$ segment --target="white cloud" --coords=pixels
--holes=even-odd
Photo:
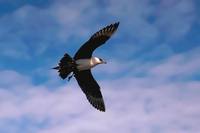
[[[114,1],[112,0],[104,2],[105,4],[100,6],[94,1],[88,0],[76,2],[72,1],[64,1],[55,1],[44,8],[42,8],[30,5],[24,5],[11,13],[3,15],[0,19],[0,25],[1,29],[0,34],[2,39],[0,43],[7,44],[0,47],[3,49],[2,55],[8,56],[14,58],[20,58],[36,56],[45,52],[50,46],[52,47],[64,44],[72,47],[76,47],[76,45],[70,42],[75,38],[81,42],[85,42],[90,35],[98,29],[103,26],[114,21],[119,21],[121,22],[116,40],[122,38],[126,38],[124,42],[123,46],[128,48],[127,52],[132,53],[144,47],[143,42],[150,45],[162,37],[166,38],[165,41],[171,38],[182,37],[189,31],[194,21],[195,17],[193,1],[185,1],[187,0],[179,1],[177,0],[169,2],[162,1],[152,4],[152,0],[136,0]],[[150,17],[156,19],[151,22]],[[34,46],[34,49],[30,49],[30,46]],[[137,44],[137,47],[132,46]]]
[[[9,88],[10,88],[10,89],[15,87],[16,84],[16,86],[27,85],[31,83],[31,82],[30,78],[26,76],[23,76],[17,72],[12,70],[4,70],[0,71],[0,76],[1,78],[0,83],[0,87]]]
[[[129,73],[115,79],[98,81],[102,88],[107,110],[103,113],[96,110],[89,104],[75,81],[71,81],[61,86],[58,82],[58,87],[53,90],[58,81],[54,81],[55,77],[55,73],[46,74],[51,78],[43,85],[33,85],[31,78],[11,70],[0,71],[1,78],[0,85],[0,132],[13,133],[22,132],[52,133],[59,132],[57,133],[102,132],[123,132],[130,133],[135,132],[139,133],[158,132],[167,133],[172,132],[181,133],[188,132],[195,133],[200,131],[198,123],[200,123],[199,89],[200,85],[198,81],[190,81],[192,80],[168,82],[168,79],[174,76],[189,78],[190,74],[192,76],[200,70],[198,57],[199,49],[193,50],[187,53],[171,56],[172,50],[163,44],[161,46],[145,55],[152,56],[161,55],[163,50],[168,50],[162,54],[166,59],[168,55],[170,58],[163,60],[162,64],[151,61],[142,62],[141,60],[134,60],[127,64],[124,62],[118,62],[118,60],[112,60],[108,67],[97,68],[95,72],[99,75],[104,72],[108,75],[114,75],[125,70],[131,70],[127,72]],[[2,28],[1,35],[9,33],[13,42],[19,35],[19,44],[15,44],[1,47],[2,51],[9,50],[11,46],[16,47],[13,53],[22,50],[20,57],[24,56],[29,53],[29,48],[25,42],[21,43],[21,39],[32,29],[34,33],[43,33],[45,39],[33,45],[38,48],[35,53],[43,53],[48,46],[57,45],[58,43],[52,44],[52,38],[60,39],[64,42],[76,35],[80,36],[81,39],[89,34],[102,24],[101,19],[105,21],[100,13],[108,15],[110,21],[117,18],[123,23],[119,24],[122,26],[120,34],[127,37],[128,43],[124,42],[120,48],[124,51],[120,51],[123,56],[125,49],[130,50],[126,53],[131,55],[134,50],[138,51],[138,46],[131,48],[133,45],[133,40],[154,41],[159,36],[159,32],[163,31],[174,37],[183,36],[189,30],[193,20],[186,13],[193,15],[193,8],[192,3],[184,1],[178,1],[174,5],[172,9],[163,5],[169,4],[161,2],[163,8],[158,9],[147,1],[109,1],[104,11],[96,6],[93,1],[89,1],[79,3],[58,1],[44,9],[42,9],[26,5],[15,12],[3,17],[0,23]],[[9,21],[11,17],[13,22],[22,26],[23,31],[11,26],[2,24]],[[148,17],[155,14],[155,11],[159,11],[158,18],[154,24],[147,21]],[[148,74],[141,77],[132,77],[139,72]],[[12,32],[13,28],[20,33],[14,36]],[[174,15],[181,15],[173,22]],[[41,49],[41,42],[44,42],[45,47]],[[55,27],[51,31],[48,30],[51,26]],[[25,117],[29,120],[20,122]],[[44,72],[43,70],[38,70],[38,74]],[[168,29],[162,28],[169,24]],[[178,24],[178,30],[173,30]],[[36,22],[33,18],[39,18]],[[53,31],[53,34],[45,34]],[[36,124],[26,124],[30,122]],[[184,19],[185,13],[187,17]],[[179,26],[179,18],[181,22]],[[43,123],[42,128],[40,123]]]
[[[151,0],[127,0],[123,1],[109,0],[107,8],[108,12],[114,16],[122,20],[123,30],[123,34],[125,34],[126,38],[130,37],[135,39],[139,42],[145,42],[150,44],[156,40],[160,38],[164,39],[164,44],[167,41],[173,41],[180,38],[184,37],[190,30],[194,22],[197,18],[195,12],[194,0],[189,1],[187,0],[163,0],[155,2]]]
[[[61,133],[68,132],[72,133],[87,132],[124,132],[131,133],[134,131],[139,133],[154,132],[160,132],[164,133],[173,132],[195,132],[200,130],[198,123],[199,123],[200,112],[199,99],[200,90],[198,89],[200,85],[198,81],[193,81],[189,80],[182,82],[178,81],[168,82],[160,82],[158,78],[165,79],[171,78],[168,76],[163,76],[162,72],[172,70],[165,66],[182,65],[183,62],[186,67],[179,67],[177,71],[182,71],[175,74],[180,77],[187,67],[187,71],[199,71],[196,65],[198,65],[197,58],[198,49],[170,58],[164,64],[153,66],[145,71],[154,72],[153,74],[157,74],[153,70],[159,69],[160,76],[131,77],[129,76],[111,80],[105,80],[99,81],[105,101],[107,110],[103,113],[96,110],[88,103],[84,95],[74,81],[67,83],[63,86],[60,86],[54,90],[49,90],[46,84],[42,86],[34,86],[22,75],[11,72],[18,76],[13,76],[22,81],[10,85],[13,90],[5,88],[1,85],[0,98],[0,109],[1,107],[0,119],[1,123],[7,120],[19,120],[27,117],[35,123],[45,123],[43,127],[40,127],[36,125],[27,125],[26,130],[34,129],[35,132],[42,133],[52,133],[57,132]],[[9,72],[4,71],[5,75],[10,75]],[[1,130],[5,130],[5,128],[1,126]],[[15,79],[7,81],[13,82]],[[15,126],[19,124],[16,121]],[[22,84],[26,84],[26,86],[20,85]]]
[[[1,37],[0,38],[1,39],[0,43],[2,43],[1,48],[2,51],[0,55],[11,57],[15,59],[28,59],[36,54],[40,54],[42,50],[45,51],[44,45],[51,45],[48,43],[54,39],[50,36],[52,36],[55,26],[51,20],[50,22],[51,18],[50,15],[44,10],[29,5],[25,5],[20,8],[17,9],[13,12],[3,15],[0,19],[0,26],[2,30],[0,32]]]
[[[160,32],[164,32],[166,34],[167,38],[168,39],[173,40],[177,38],[183,37],[184,35],[188,33],[188,32],[191,28],[194,22],[195,18],[195,10],[194,1],[182,0],[170,0],[168,1],[162,0],[160,5],[159,6],[157,13],[158,16],[156,24],[158,25]]]
[[[146,42],[155,40],[158,36],[159,33],[156,27],[150,23],[148,22],[146,18],[151,15],[153,15],[153,9],[156,7],[153,7],[150,3],[150,1],[143,0],[137,1],[139,0],[132,0],[118,1],[112,0],[108,2],[109,4],[107,7],[108,13],[109,13],[117,18],[119,18],[120,21],[122,21],[121,25],[123,25],[123,29],[121,29],[127,37],[133,38],[141,42]]]
[[[85,38],[83,41],[87,41],[87,40],[92,33],[91,31],[96,31],[97,24],[96,19],[98,19],[101,11],[98,9],[95,2],[90,0],[85,1],[76,2],[72,1],[66,2],[62,1],[58,1],[54,2],[47,7],[46,8],[42,8],[31,5],[22,5],[21,7],[10,13],[4,14],[0,19],[0,28],[2,29],[0,32],[1,37],[0,38],[0,43],[5,44],[0,47],[3,52],[0,53],[0,55],[8,56],[8,57],[24,59],[26,57],[38,56],[46,51],[49,47],[55,47],[60,50],[58,46],[64,44],[69,46],[70,45],[74,47],[72,41],[75,35],[77,40]],[[98,22],[99,26],[103,26],[101,22]]]
[[[161,78],[167,79],[175,77],[180,78],[188,78],[192,76],[193,75],[198,74],[198,73],[200,69],[199,52],[199,48],[195,48],[197,49],[192,49],[191,51],[184,53],[177,54],[170,57],[165,60],[161,61],[164,63],[159,64],[151,69],[150,72],[151,75]]]

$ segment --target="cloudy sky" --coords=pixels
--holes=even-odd
[[[114,133],[195,133],[200,132],[200,58],[200,4],[199,0],[76,0],[0,0],[0,116],[0,133]],[[60,79],[55,71],[51,70],[62,56],[66,52],[73,56],[79,47],[95,32],[107,25],[119,21],[120,21],[119,29],[113,37],[102,47],[95,51],[94,55],[107,60],[108,65],[100,65],[93,69],[93,74],[100,84],[106,106],[106,112],[104,113],[97,111],[90,105],[78,86],[74,78],[69,82]]]

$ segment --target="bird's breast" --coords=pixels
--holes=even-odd
[[[86,70],[90,69],[96,65],[96,64],[93,63],[91,59],[79,59],[75,61],[77,65],[78,66],[76,66],[79,71]]]

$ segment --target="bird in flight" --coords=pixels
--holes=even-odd
[[[105,63],[107,62],[100,58],[92,56],[94,50],[105,43],[115,32],[119,26],[119,22],[113,24],[111,24],[105,27],[97,32],[91,36],[89,40],[80,47],[73,58],[69,55],[66,52],[64,55],[57,66],[52,69],[54,69],[58,70],[59,75],[62,79],[66,79],[68,76],[68,81],[74,76],[76,79],[80,87],[85,94],[88,100],[92,106],[101,111],[105,112],[105,106],[102,94],[101,95],[100,87],[92,75],[91,70],[94,67],[99,64],[107,64]],[[72,73],[71,75],[69,74]]]

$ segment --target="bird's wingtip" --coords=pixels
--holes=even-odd
[[[104,112],[107,110],[104,108],[99,111]]]
[[[118,26],[120,23],[119,21],[114,24]]]
[[[112,24],[115,28],[116,29],[117,29],[120,23],[119,21],[117,22],[116,22]]]
[[[97,98],[90,95],[86,95],[88,100],[93,107],[102,112],[105,112],[106,111],[105,106],[103,99],[104,98]]]
[[[106,111],[105,106],[101,107],[98,107],[94,106],[96,109],[102,112],[105,112]]]

